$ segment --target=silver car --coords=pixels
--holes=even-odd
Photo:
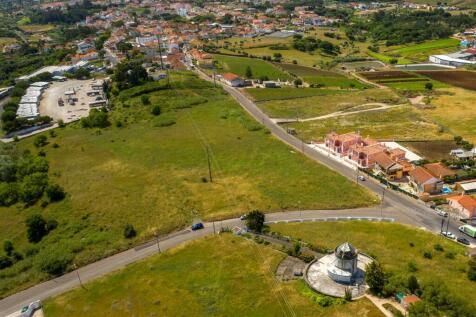
[[[29,304],[29,305],[22,308],[21,312],[20,317],[32,317],[36,311],[42,308],[42,304],[41,301],[38,300]]]

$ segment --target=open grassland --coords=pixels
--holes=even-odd
[[[443,94],[432,98],[431,103],[435,108],[425,110],[425,114],[440,124],[446,127],[449,131],[455,135],[459,135],[472,142],[476,142],[476,92],[459,88],[448,88],[443,90],[449,93],[447,94]]]
[[[216,237],[208,237],[171,250],[136,264],[131,265],[125,269],[85,285],[85,289],[79,288],[44,302],[46,316],[82,316],[94,314],[100,316],[236,316],[284,316],[293,313],[299,316],[319,316],[342,317],[346,316],[381,317],[382,313],[368,300],[364,299],[348,303],[337,302],[329,307],[322,307],[309,297],[310,290],[300,281],[281,283],[275,280],[274,272],[278,264],[284,257],[282,253],[247,240],[227,234]]]
[[[282,63],[275,63],[276,66],[283,69],[288,72],[297,76],[303,77],[304,76],[311,76],[334,77],[343,77],[343,75],[339,73],[332,71],[323,70],[311,67],[299,65],[298,64]]]
[[[22,25],[19,25],[18,28],[27,33],[40,33],[50,31],[54,29],[55,27],[55,25],[51,24],[26,24]]]
[[[390,61],[393,59],[397,59],[397,64],[399,65],[403,65],[412,63],[412,61],[404,58],[400,58],[388,55],[387,55],[384,53],[380,53],[369,51],[367,51],[367,54],[371,57],[381,61],[387,64],[390,64]]]
[[[271,226],[271,230],[331,250],[341,243],[348,241],[361,251],[374,257],[383,265],[385,269],[394,273],[393,279],[400,279],[405,283],[408,275],[414,274],[422,284],[433,282],[446,284],[452,295],[457,296],[473,306],[476,301],[476,292],[462,292],[462,290],[474,289],[474,283],[467,278],[466,270],[468,266],[468,257],[464,255],[465,247],[442,237],[408,226],[397,224],[361,222],[334,222],[327,223],[276,224]],[[432,253],[432,260],[423,256],[424,251]],[[409,271],[409,265],[414,265],[416,272]],[[437,244],[442,247],[439,251],[434,248]],[[447,255],[452,254],[453,258]]]
[[[364,90],[333,90],[334,94],[326,94],[321,96],[307,97],[307,98],[276,100],[264,102],[259,102],[258,105],[265,113],[274,118],[306,118],[320,116],[332,113],[338,111],[342,111],[347,110],[352,111],[357,106],[369,103],[376,103],[397,104],[405,101],[390,90],[385,89],[366,89]]]
[[[329,57],[321,54],[320,55],[318,51],[310,53],[297,50],[289,46],[288,49],[283,50],[283,49],[276,50],[269,47],[264,47],[245,49],[244,51],[251,55],[260,57],[265,56],[269,56],[273,57],[274,53],[280,53],[282,56],[282,61],[286,63],[293,63],[295,60],[298,64],[307,66],[312,67],[319,65],[324,62],[328,62],[333,59]]]
[[[476,71],[468,71],[446,70],[441,70],[439,71],[418,71],[417,73],[435,80],[454,86],[476,91]]]
[[[303,88],[282,87],[284,88],[249,88],[241,90],[251,97],[254,101],[262,101],[282,99],[292,99],[308,97],[313,96],[323,96],[341,93],[345,93],[345,90],[329,89]]]
[[[295,128],[301,138],[308,141],[313,140],[322,141],[326,134],[332,131],[339,133],[344,133],[354,131],[359,131],[363,136],[367,136],[378,139],[393,140],[431,140],[452,139],[452,136],[441,127],[424,116],[422,112],[411,106],[400,106],[393,108],[361,113],[321,120],[287,124],[286,126]]]
[[[9,45],[17,43],[17,39],[15,38],[4,37],[0,37],[0,49],[3,49],[3,47]]]
[[[414,62],[427,62],[430,55],[443,54],[457,51],[459,47],[459,40],[452,38],[447,38],[445,39],[431,40],[420,43],[402,46],[397,46],[389,47],[384,50],[384,54],[391,56],[399,56],[395,58],[402,58],[406,60],[410,60]]]
[[[243,77],[245,76],[248,65],[252,71],[253,78],[259,78],[266,75],[269,79],[274,80],[280,79],[281,80],[286,80],[291,79],[291,76],[272,65],[272,64],[262,60],[253,58],[240,57],[221,55],[214,55],[214,60],[218,61],[218,66],[217,70],[221,73],[231,72]]]
[[[369,205],[376,201],[374,196],[336,173],[293,151],[271,135],[250,117],[223,90],[201,80],[189,73],[177,73],[172,76],[172,89],[165,89],[164,83],[153,82],[121,92],[114,100],[114,108],[109,115],[112,126],[104,129],[86,129],[74,124],[56,130],[57,136],[53,138],[46,134],[50,144],[42,148],[50,164],[50,181],[60,184],[67,193],[66,199],[43,208],[40,202],[28,208],[18,205],[0,208],[0,242],[9,238],[20,253],[25,254],[27,249],[34,249],[31,255],[9,268],[0,271],[0,297],[49,278],[40,269],[41,260],[59,253],[69,258],[68,270],[74,265],[81,266],[149,239],[158,234],[163,234],[186,226],[196,219],[210,220],[228,218],[253,209],[266,211],[297,208],[298,200],[302,209],[343,208]],[[25,220],[29,215],[40,213],[47,219],[57,219],[59,226],[39,243],[34,245],[27,242]],[[124,226],[129,223],[137,229],[138,236],[130,241],[123,237]],[[16,144],[20,150],[39,151],[33,145],[34,138],[27,138]],[[206,146],[210,149],[213,182],[208,181]],[[159,116],[153,116],[150,109],[159,104],[162,112]],[[148,95],[151,105],[144,105],[141,100],[143,95]],[[346,200],[338,199],[345,194]]]

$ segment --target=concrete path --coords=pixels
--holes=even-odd
[[[386,304],[390,304],[397,309],[404,315],[406,315],[406,311],[402,306],[402,305],[394,301],[389,299],[379,298],[375,296],[366,293],[365,297],[367,297],[375,306],[379,308],[384,315],[388,317],[393,317],[395,316],[382,305]]]

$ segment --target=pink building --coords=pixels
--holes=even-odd
[[[349,133],[340,135],[333,132],[326,136],[325,143],[326,147],[327,147],[332,151],[339,154],[347,155],[351,147],[355,145],[360,144],[362,140],[360,135],[355,133]]]

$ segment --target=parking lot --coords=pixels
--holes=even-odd
[[[62,119],[65,123],[78,120],[83,117],[88,116],[91,102],[95,102],[98,98],[102,96],[102,90],[97,92],[94,96],[88,96],[92,91],[91,87],[96,81],[92,79],[90,80],[69,80],[61,82],[53,82],[48,89],[45,90],[43,97],[40,103],[39,110],[40,115],[46,115],[51,117],[56,121]]]

